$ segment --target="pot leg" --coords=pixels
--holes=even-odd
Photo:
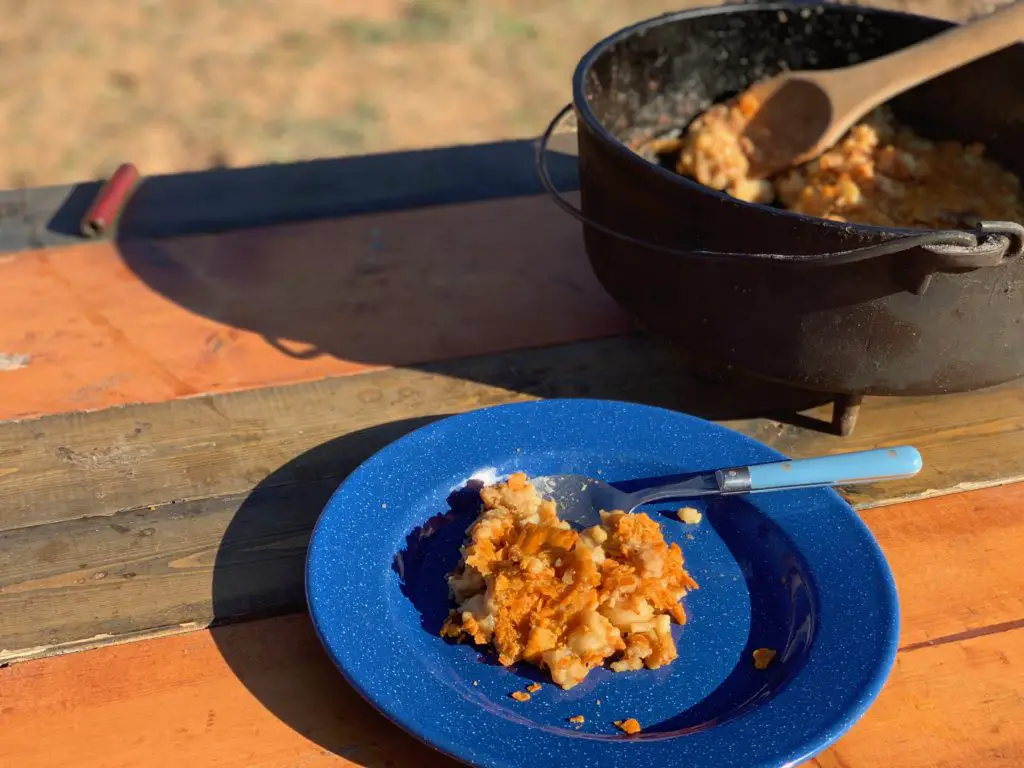
[[[833,427],[843,437],[851,435],[855,428],[864,395],[855,394],[853,395],[838,395],[834,401],[833,408]]]

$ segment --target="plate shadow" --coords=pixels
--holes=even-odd
[[[305,554],[311,529],[331,495],[349,473],[378,450],[410,431],[444,416],[437,416],[394,422],[352,433],[315,447],[269,474],[245,499],[229,524],[216,554],[213,575],[214,624],[211,635],[224,660],[248,691],[281,721],[325,750],[368,768],[390,768],[426,766],[446,768],[457,764],[413,739],[380,715],[351,688],[327,657],[305,613],[255,625],[235,623],[242,620],[291,614],[305,609],[304,578]]]

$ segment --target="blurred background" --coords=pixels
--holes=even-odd
[[[132,161],[146,175],[495,140],[536,135],[569,96],[571,72],[582,53],[601,37],[643,17],[708,2],[625,0],[89,0],[0,0],[0,188],[68,183],[106,177],[121,161]],[[989,0],[876,0],[870,4],[959,20],[993,7]]]

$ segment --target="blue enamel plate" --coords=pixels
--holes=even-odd
[[[445,577],[456,566],[463,537],[479,506],[471,480],[489,482],[521,469],[531,476],[576,472],[631,486],[669,476],[783,458],[773,450],[723,427],[667,410],[609,401],[549,400],[486,409],[445,419],[411,433],[380,451],[351,474],[329,502],[314,531],[307,560],[307,594],[313,621],[325,648],[350,684],[391,720],[434,748],[471,765],[504,768],[531,766],[655,766],[770,768],[799,764],[837,739],[864,713],[881,688],[895,660],[899,622],[895,583],[878,545],[852,509],[832,490],[802,490],[723,498],[696,505],[706,513],[700,525],[686,525],[669,516],[670,504],[644,506],[683,551],[688,569],[701,587],[684,598],[688,623],[675,629],[680,658],[661,669],[622,673],[599,669],[569,692],[547,683],[525,703],[508,695],[546,677],[532,667],[502,668],[484,649],[447,642],[437,635],[450,606]],[[778,651],[775,660],[764,670],[755,669],[751,653],[760,647]],[[627,738],[612,723],[636,717],[644,731]],[[582,726],[568,720],[582,714]]]

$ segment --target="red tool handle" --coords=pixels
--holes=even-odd
[[[132,163],[126,163],[119,166],[102,188],[81,221],[81,232],[88,237],[96,237],[104,233],[109,226],[115,221],[122,211],[139,177],[138,169]]]

